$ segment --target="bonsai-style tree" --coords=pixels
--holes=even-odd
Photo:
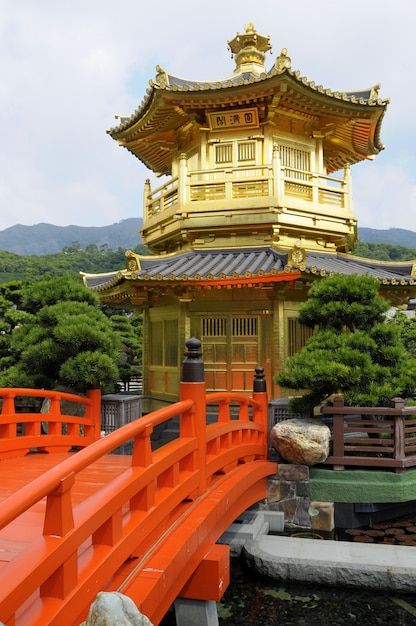
[[[109,318],[101,311],[98,298],[84,287],[76,278],[68,276],[43,279],[37,282],[27,282],[22,285],[18,306],[20,314],[19,321],[12,329],[9,335],[7,349],[3,345],[0,361],[0,386],[11,387],[28,387],[52,389],[59,385],[70,387],[79,392],[83,392],[89,387],[100,387],[105,391],[113,391],[119,378],[118,366],[121,361],[121,343],[120,338]],[[0,309],[5,320],[5,312]]]
[[[385,314],[390,307],[389,302],[378,295],[379,281],[367,275],[335,275],[315,282],[310,289],[308,300],[301,305],[299,311],[299,322],[316,330],[305,347],[288,359],[275,379],[280,386],[302,392],[302,396],[291,401],[291,409],[297,412],[308,412],[334,394],[343,394],[346,406],[389,406],[393,397],[409,397],[416,393],[416,358],[405,348],[399,324],[392,322],[387,323]]]
[[[408,317],[403,311],[399,310],[388,320],[388,324],[393,324],[397,326],[406,349],[416,358],[416,317]]]

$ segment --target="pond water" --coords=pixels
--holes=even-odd
[[[416,587],[414,594],[407,594],[369,589],[355,589],[299,583],[286,583],[261,576],[256,572],[245,567],[239,559],[231,559],[231,582],[218,606],[219,626],[350,626],[416,626]],[[416,549],[416,517],[414,514],[396,520],[357,529],[336,532],[332,539],[363,542],[391,543],[405,546],[411,550]],[[175,616],[172,608],[162,621],[160,626],[175,626]]]
[[[336,587],[331,588],[317,585],[293,584],[286,584],[279,581],[261,577],[256,573],[246,569],[239,560],[231,559],[231,582],[218,606],[219,626],[325,626],[346,625],[363,626],[416,626],[416,589],[414,595],[372,590],[358,590]],[[162,621],[160,626],[175,626],[175,616],[172,608]]]

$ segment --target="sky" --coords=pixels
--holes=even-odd
[[[269,35],[273,48],[266,56],[266,70],[270,69],[282,48],[287,47],[293,70],[333,91],[354,91],[381,83],[380,98],[390,98],[380,137],[385,149],[373,160],[352,166],[354,210],[360,226],[380,229],[401,228],[416,231],[416,58],[415,45],[416,1],[396,0],[393,4],[376,0],[299,0],[295,2],[264,0],[260,3],[246,0],[213,0],[197,3],[192,0],[160,0],[154,3],[133,0],[0,0],[0,199],[0,231],[16,224],[32,225],[44,222],[56,225],[103,226],[142,215],[144,181],[151,174],[142,163],[108,136],[106,130],[117,125],[115,114],[130,115],[140,106],[150,80],[156,77],[156,64],[173,75],[200,81],[218,79],[231,75],[235,66],[226,44],[251,21],[261,35]]]

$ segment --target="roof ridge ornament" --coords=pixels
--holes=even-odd
[[[291,250],[289,250],[288,255],[288,263],[289,267],[302,269],[303,271],[306,267],[306,250],[304,249],[300,240],[297,240]]]
[[[265,36],[258,34],[254,26],[253,22],[247,22],[244,27],[246,33],[242,34],[238,32],[234,39],[228,41],[228,48],[234,56],[236,67],[233,74],[238,74],[248,70],[256,73],[261,73],[265,71],[265,52],[271,51],[272,47],[270,41],[270,36]]]
[[[291,70],[291,59],[288,55],[288,51],[287,48],[283,48],[280,54],[277,58],[275,62],[275,67],[278,73],[282,73],[286,70]]]
[[[156,69],[157,74],[154,83],[152,80],[151,82],[151,86],[158,86],[162,89],[165,89],[169,84],[169,80],[167,72],[162,68],[158,65],[157,64]]]
[[[379,91],[381,87],[381,85],[379,84],[377,84],[373,86],[370,91],[370,95],[369,100],[378,100],[379,96]]]

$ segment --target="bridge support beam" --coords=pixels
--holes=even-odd
[[[179,598],[174,603],[175,610],[176,624],[178,626],[219,626],[216,602],[211,600],[198,600]]]
[[[230,582],[230,551],[228,545],[215,544],[206,555],[179,594],[179,598],[190,599],[219,601],[222,597]]]
[[[209,551],[204,558],[180,593],[174,604],[175,608],[176,626],[219,626],[216,602],[220,600],[230,581],[229,554],[229,546],[216,544]]]

